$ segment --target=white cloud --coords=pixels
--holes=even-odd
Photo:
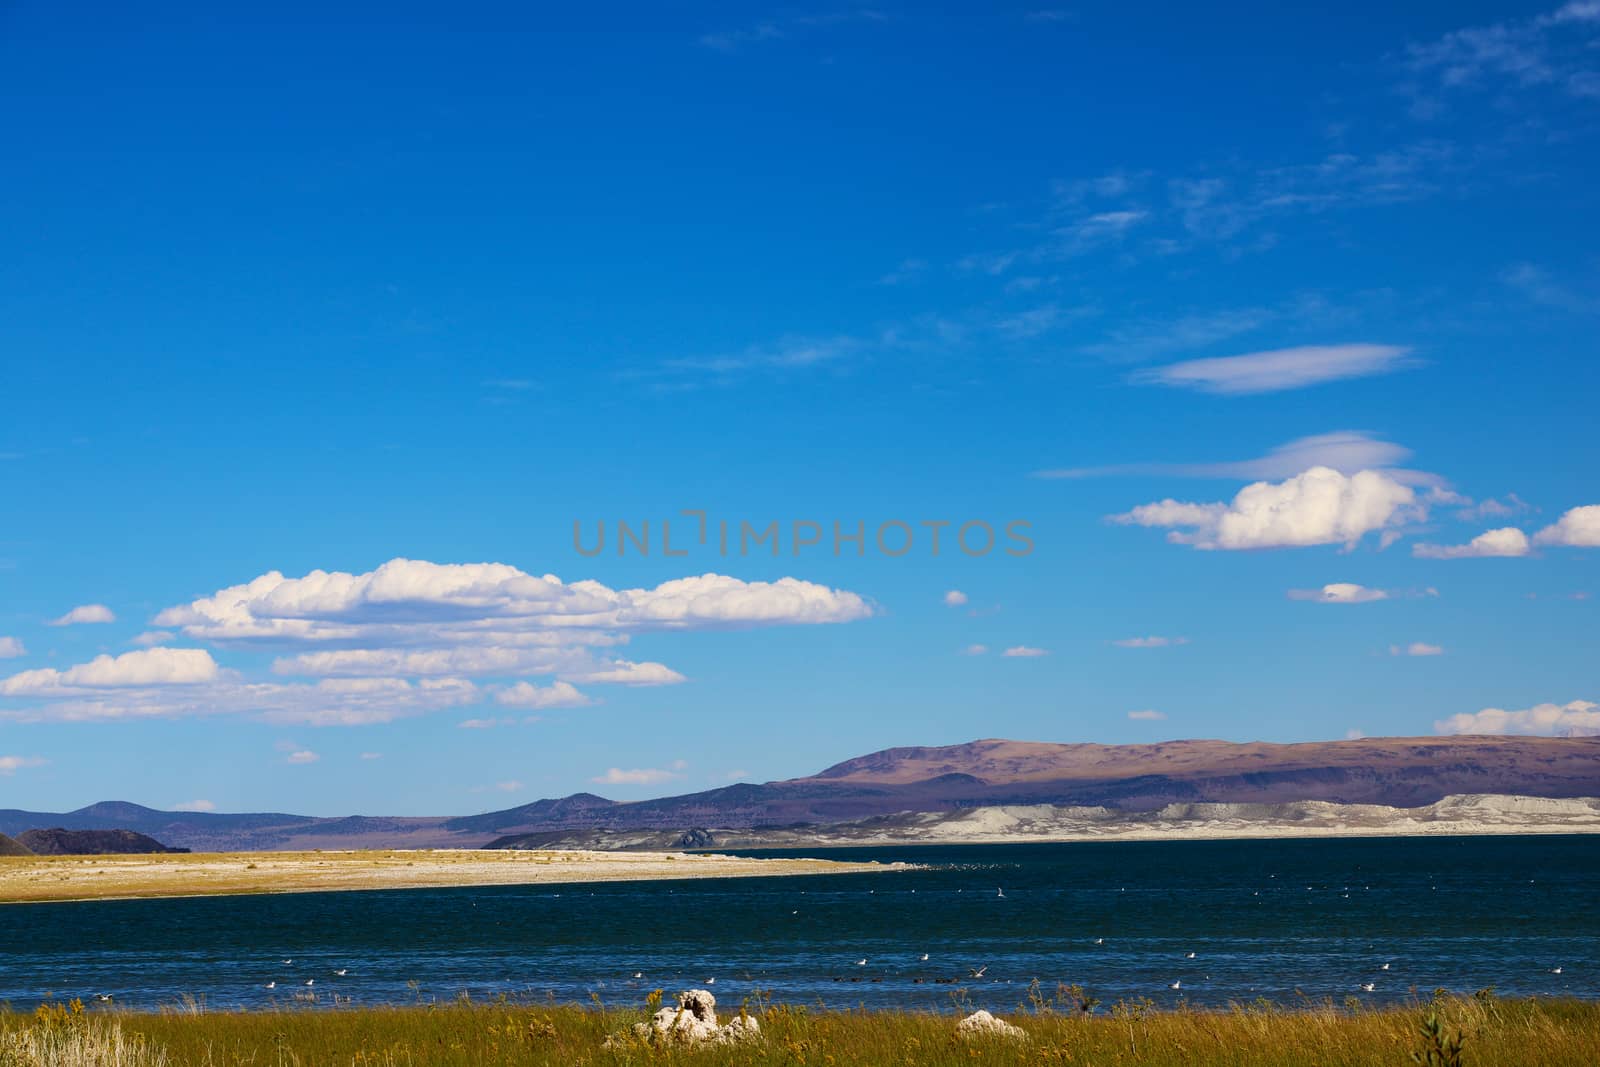
[[[1048,469],[1034,472],[1033,477],[1050,479],[1074,479],[1095,477],[1152,475],[1207,479],[1268,480],[1287,478],[1314,467],[1327,467],[1349,475],[1365,470],[1376,470],[1401,483],[1416,486],[1431,486],[1443,484],[1437,475],[1397,467],[1412,455],[1411,450],[1360,431],[1338,431],[1296,439],[1271,449],[1266,455],[1244,460],[1201,463],[1132,463],[1093,467]]]
[[[358,758],[363,761],[369,761],[381,759],[383,754],[376,752],[361,752]]]
[[[313,763],[320,760],[320,755],[313,751],[303,749],[290,752],[286,758],[286,763],[297,765],[303,765]]]
[[[1526,709],[1509,711],[1497,708],[1486,708],[1472,714],[1461,713],[1435,723],[1436,732],[1442,734],[1510,734],[1556,736],[1600,736],[1600,704],[1579,700],[1563,705],[1545,703]]]
[[[1449,546],[1426,543],[1418,543],[1413,546],[1413,555],[1417,557],[1442,560],[1468,558],[1510,557],[1522,557],[1528,554],[1530,546],[1528,536],[1521,530],[1513,526],[1488,531],[1479,535],[1466,544]]]
[[[456,725],[461,729],[489,729],[501,726],[514,724],[514,720],[509,718],[471,718],[461,721]]]
[[[87,663],[62,670],[47,668],[24,671],[0,681],[0,695],[8,696],[68,693],[83,690],[184,685],[192,685],[217,680],[219,667],[206,650],[153,648],[148,650],[129,652],[118,656],[102,655]]]
[[[131,643],[145,647],[167,644],[173,640],[175,636],[171,631],[152,630],[143,632],[133,638]]]
[[[1539,531],[1534,538],[1536,544],[1578,547],[1600,547],[1600,505],[1589,505],[1573,508],[1564,513],[1557,522]]]
[[[206,799],[198,799],[179,803],[172,806],[171,810],[178,812],[212,812],[216,810],[216,803]]]
[[[1349,477],[1328,467],[1314,467],[1281,483],[1258,482],[1242,488],[1231,503],[1187,503],[1170,499],[1140,506],[1126,513],[1110,516],[1110,521],[1128,525],[1173,528],[1167,540],[1201,549],[1247,549],[1338,544],[1352,547],[1369,532],[1391,529],[1426,516],[1426,506],[1419,503],[1415,491],[1381,472],[1363,471]]]
[[[1402,368],[1410,350],[1402,346],[1371,344],[1345,344],[1322,346],[1305,346],[1226,357],[1191,360],[1138,372],[1135,381],[1196,389],[1226,395],[1244,395],[1292,390],[1338,380],[1386,374]]]
[[[1391,595],[1387,590],[1366,587],[1355,583],[1329,583],[1318,589],[1292,589],[1287,592],[1288,599],[1333,604],[1351,604],[1371,602],[1389,599]]]
[[[1030,646],[1020,645],[1007,648],[1002,652],[1002,656],[1008,658],[1033,658],[1049,655],[1048,650]]]
[[[1185,645],[1189,643],[1189,638],[1181,636],[1173,637],[1152,635],[1115,640],[1110,643],[1118,647],[1134,649],[1155,648]]]
[[[946,592],[943,597],[943,603],[948,606],[957,607],[968,604],[968,596],[962,591],[953,589]]]
[[[1389,654],[1393,656],[1424,657],[1443,655],[1444,651],[1443,647],[1422,642],[1413,642],[1407,645],[1389,645]]]
[[[1127,712],[1127,719],[1136,721],[1164,721],[1167,717],[1165,714],[1156,710],[1144,709],[1146,710],[1136,710]]]
[[[115,622],[116,617],[109,607],[102,604],[87,604],[74,607],[63,615],[49,622],[49,625],[58,627],[81,624],[107,624]]]
[[[471,791],[475,793],[494,791],[509,793],[521,791],[525,788],[525,784],[517,780],[507,780],[495,783],[491,786],[477,787]]]
[[[31,768],[45,765],[50,761],[37,757],[26,757],[11,755],[0,756],[0,776],[10,776],[20,769]]]
[[[23,643],[19,638],[7,636],[0,638],[0,659],[18,658],[27,654]]]
[[[1358,728],[1352,728],[1347,730],[1344,736],[1348,740],[1358,740],[1366,737],[1365,732]]]
[[[678,773],[664,769],[622,769],[613,767],[608,769],[605,774],[591,778],[594,783],[613,785],[649,785],[662,783],[681,777]]]
[[[495,694],[495,700],[502,705],[529,708],[578,707],[593,703],[592,699],[567,682],[559,681],[545,687],[540,687],[528,682],[520,682]]]
[[[588,701],[572,684],[671,685],[687,680],[665,664],[602,656],[601,650],[627,644],[637,632],[842,623],[870,617],[874,608],[857,594],[793,578],[751,582],[713,573],[677,579],[649,588],[615,590],[594,581],[565,582],[552,575],[536,576],[504,564],[445,565],[399,558],[363,574],[316,571],[297,579],[273,572],[157,613],[154,624],[169,629],[140,636],[140,643],[159,644],[179,629],[185,638],[219,647],[284,648],[271,667],[277,675],[309,675],[315,683],[267,683],[218,666],[207,650],[154,648],[61,671],[26,672],[0,681],[0,696],[34,696],[48,702],[0,716],[30,722],[247,713],[271,721],[340,726],[380,722],[474,702],[487,695],[469,679],[480,676],[512,681],[541,674],[559,679],[547,687],[489,684],[484,689],[520,706],[575,706]]]
[[[979,656],[987,654],[989,649],[987,645],[974,643],[967,646],[962,650],[962,655],[971,656]]]

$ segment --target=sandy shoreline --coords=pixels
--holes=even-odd
[[[803,859],[768,859],[674,852],[419,850],[364,850],[352,851],[0,857],[0,904],[280,893],[708,878],[726,878],[852,873],[904,869],[904,865]]]

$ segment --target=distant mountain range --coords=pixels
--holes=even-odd
[[[952,746],[889,749],[845,761],[809,777],[759,784],[740,784],[687,795],[624,803],[585,793],[464,817],[311,817],[279,813],[164,812],[124,802],[104,802],[63,814],[0,809],[0,833],[15,836],[33,828],[126,829],[151,836],[166,844],[201,851],[376,847],[479,847],[501,838],[561,831],[665,831],[680,835],[699,828],[741,829],[841,823],[904,812],[948,812],[1007,806],[1101,807],[1120,812],[1152,812],[1177,803],[1271,804],[1310,801],[1417,808],[1457,794],[1501,794],[1551,798],[1600,797],[1600,738],[1470,737],[1378,738],[1283,745],[1197,740],[1119,746],[987,740]]]

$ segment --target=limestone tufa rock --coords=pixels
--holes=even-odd
[[[660,1008],[648,1022],[636,1024],[633,1028],[634,1036],[647,1040],[657,1035],[688,1044],[714,1043],[721,1044],[735,1044],[757,1038],[761,1029],[756,1019],[746,1016],[735,1018],[726,1025],[719,1027],[715,1011],[715,997],[707,990],[688,990],[678,994],[678,1006]]]
[[[994,1016],[986,1010],[978,1010],[960,1021],[956,1028],[957,1036],[965,1040],[995,1038],[1002,1038],[1012,1040],[1027,1040],[1027,1035],[1024,1030]]]

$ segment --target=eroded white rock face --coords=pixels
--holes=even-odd
[[[636,1037],[647,1040],[657,1035],[688,1044],[714,1043],[721,1044],[737,1044],[759,1037],[760,1029],[758,1021],[750,1016],[739,1016],[723,1026],[718,1026],[714,996],[707,990],[688,990],[677,994],[678,1007],[661,1007],[648,1022],[635,1024],[632,1031]]]
[[[969,1040],[974,1039],[997,1038],[1012,1040],[1027,1040],[1027,1033],[1021,1029],[994,1016],[986,1010],[979,1010],[959,1021],[956,1029],[958,1037]]]

